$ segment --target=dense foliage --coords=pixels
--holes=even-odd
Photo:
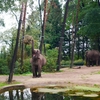
[[[49,72],[53,72],[57,70],[56,69],[57,65],[56,66],[57,61],[58,51],[57,49],[51,49],[47,51],[46,60],[47,58],[47,64],[43,67],[43,71]]]
[[[77,32],[80,34],[87,37],[91,40],[91,44],[92,48],[99,50],[100,50],[100,49],[99,42],[98,44],[100,37],[99,39],[100,35],[99,32],[100,34],[100,22],[99,24],[100,20],[99,18],[100,16],[100,8],[97,2],[96,1],[92,1],[88,3],[90,4],[89,5],[85,5],[80,13],[80,17],[81,25],[80,30]]]
[[[47,19],[46,25],[45,36],[45,42],[50,44],[52,49],[53,48],[60,46],[59,45],[59,40],[61,33],[61,27],[62,15],[62,11],[60,3],[59,4],[58,0],[55,0],[48,5],[50,5],[49,9],[49,13]]]

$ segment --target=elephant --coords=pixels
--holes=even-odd
[[[87,66],[91,67],[89,66],[92,65],[92,66],[96,64],[97,67],[99,64],[100,56],[100,52],[96,50],[88,50],[90,51],[86,51],[85,55],[86,65]]]
[[[33,77],[41,77],[41,72],[42,68],[46,63],[46,59],[41,53],[40,55],[40,50],[38,49],[34,49],[34,41],[32,39],[32,59],[31,57],[30,62],[32,67]]]
[[[46,63],[46,59],[41,53],[40,55],[40,50],[38,49],[34,49],[34,52],[31,59],[30,58],[30,62],[32,67],[33,77],[41,77],[41,72],[42,68]]]

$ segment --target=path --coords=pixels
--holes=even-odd
[[[40,86],[53,85],[73,85],[71,84],[76,85],[86,85],[90,86],[90,85],[94,86],[95,85],[99,85],[100,87],[100,66],[96,67],[97,66],[93,67],[90,67],[82,66],[81,69],[72,68],[74,69],[65,68],[61,69],[61,72],[51,73],[42,73],[42,77],[40,78],[32,78],[32,74],[30,75],[25,76],[19,75],[21,76],[15,76],[14,74],[13,79],[14,80],[20,82],[26,86],[27,87],[36,87]],[[7,81],[8,77],[9,76],[5,76],[1,75],[0,78],[0,82],[4,82]]]

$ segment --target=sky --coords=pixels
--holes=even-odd
[[[0,25],[0,33],[6,30],[11,29],[11,27],[13,27],[17,25],[17,22],[15,16],[12,16],[10,12],[6,13],[5,12],[1,14],[0,13],[0,18],[3,18],[5,23],[5,27],[1,27]],[[30,13],[30,8],[28,6],[27,11],[29,13],[26,13],[26,18]],[[33,7],[38,6],[38,0],[35,0],[34,3],[35,6]],[[64,0],[60,0],[60,2],[63,1],[61,2],[65,4]],[[39,1],[41,2],[42,0]]]
[[[15,16],[12,16],[11,12],[6,12],[8,13],[2,12],[4,13],[0,14],[0,18],[3,18],[5,23],[5,27],[1,27],[0,25],[0,32],[10,29],[12,27],[17,25],[17,22]],[[30,13],[30,8],[28,6],[27,9],[27,10],[26,16],[27,18]],[[32,7],[36,8],[34,7],[39,5],[38,4],[38,0],[35,0],[34,3],[35,6]],[[19,16],[18,19],[19,21]],[[40,0],[40,1],[41,1],[42,0]]]
[[[3,18],[4,19],[5,27],[0,26],[0,33],[5,31],[9,29],[15,25],[16,23],[15,17],[14,16],[10,16],[12,15],[8,12],[9,13],[2,12],[4,13],[0,14],[0,18]]]
[[[4,19],[5,26],[3,27],[4,26],[0,26],[0,36],[4,37],[3,36],[4,32],[10,29],[15,26],[17,26],[17,22],[14,16],[11,15],[9,11],[8,13],[2,12],[4,13],[0,14],[0,18],[3,19]],[[5,42],[0,41],[0,52],[2,47],[6,47],[6,51],[9,46],[5,44]],[[10,36],[10,33],[9,34]]]

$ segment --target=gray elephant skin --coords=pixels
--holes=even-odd
[[[42,68],[46,63],[46,58],[41,54],[40,53],[39,49],[34,49],[34,52],[31,59],[30,60],[31,65],[32,67],[33,77],[41,77],[41,72]]]
[[[86,66],[90,67],[91,64],[92,66],[96,64],[97,67],[99,64],[100,56],[100,52],[96,50],[88,50],[90,51],[86,51],[85,56],[86,62]]]

